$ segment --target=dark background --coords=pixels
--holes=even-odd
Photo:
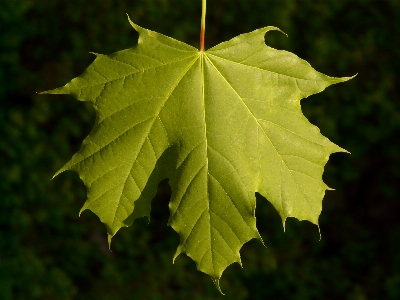
[[[139,25],[175,38],[197,47],[201,8],[201,0],[90,0],[19,0],[0,2],[0,299],[226,299],[347,299],[352,300],[375,299],[400,299],[400,223],[398,219],[400,204],[400,104],[398,82],[400,66],[400,1],[344,0],[208,0],[206,48],[245,32],[269,25],[277,26],[288,34],[288,38],[277,32],[268,33],[266,41],[271,47],[291,51],[310,62],[317,70],[332,76],[349,76],[359,73],[352,81],[330,87],[325,91],[302,101],[303,113],[331,140],[353,154],[333,154],[324,172],[324,181],[337,191],[327,191],[320,220],[322,238],[320,242],[317,226],[289,218],[284,234],[279,216],[265,199],[257,198],[257,226],[268,248],[252,240],[242,248],[243,269],[237,264],[230,266],[221,278],[221,286],[226,296],[220,295],[207,275],[197,271],[193,262],[183,254],[172,265],[172,258],[179,241],[178,235],[167,225],[170,189],[165,182],[160,185],[158,195],[153,202],[151,224],[141,218],[129,229],[122,229],[113,240],[112,252],[108,251],[105,227],[94,214],[86,210],[79,219],[78,213],[85,200],[86,190],[76,173],[66,172],[50,182],[51,177],[78,149],[94,123],[94,110],[87,104],[66,96],[37,95],[36,92],[61,86],[80,74],[95,58],[89,51],[106,54],[134,46],[138,37],[127,21],[126,13]]]

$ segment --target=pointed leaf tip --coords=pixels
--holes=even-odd
[[[109,251],[112,252],[111,247],[111,241],[113,236],[109,234],[108,235],[108,241]]]
[[[133,20],[131,20],[129,15],[127,13],[128,20],[132,27],[133,27],[139,34],[142,29],[143,31],[143,28],[136,24],[131,21]]]
[[[319,224],[317,224],[319,235],[319,241],[321,241],[322,237],[320,228]]]
[[[62,168],[56,172],[53,176],[52,179],[53,179],[57,176],[65,171],[67,171],[63,168]]]
[[[266,29],[265,34],[269,31],[278,31],[282,33],[287,37],[288,37],[288,33],[287,35],[284,31],[277,27],[273,26],[269,26],[264,28]]]
[[[86,206],[84,205],[79,212],[78,216],[80,217],[83,211],[84,211],[88,208],[84,207]]]
[[[350,80],[354,78],[358,75],[358,73],[354,75],[349,77],[331,77],[331,81],[332,83],[330,84],[333,84],[345,82]]]
[[[54,89],[46,91],[40,92],[37,94],[67,94],[65,90],[65,86]]]
[[[218,290],[222,295],[225,295],[222,291],[220,287],[220,278],[212,277],[211,278],[214,284]]]
[[[173,257],[173,264],[174,264],[176,259],[181,253],[180,247],[179,245]]]

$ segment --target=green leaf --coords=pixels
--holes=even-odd
[[[254,238],[261,239],[256,227],[255,210],[256,205],[255,192],[259,193],[271,202],[285,222],[288,216],[318,224],[324,193],[328,188],[322,180],[323,169],[331,153],[345,151],[321,135],[318,128],[309,123],[301,111],[300,100],[323,90],[330,85],[350,79],[329,77],[314,70],[307,62],[288,52],[274,49],[265,45],[264,36],[269,30],[280,30],[273,27],[262,28],[236,37],[204,52],[176,40],[130,23],[139,32],[139,41],[135,47],[108,55],[96,54],[96,58],[83,74],[64,86],[44,93],[53,94],[70,94],[79,100],[92,102],[97,114],[95,125],[91,133],[84,141],[81,148],[56,175],[66,170],[73,170],[79,173],[88,190],[88,198],[81,211],[91,209],[106,226],[110,240],[121,227],[128,226],[137,218],[150,215],[151,201],[155,194],[157,185],[163,178],[168,178],[172,189],[169,224],[181,237],[175,257],[183,252],[195,261],[199,270],[211,276],[218,289],[219,279],[226,267],[235,262],[241,263],[239,251],[243,244]]]

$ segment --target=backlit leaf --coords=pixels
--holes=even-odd
[[[76,170],[87,187],[88,196],[82,210],[91,209],[107,227],[109,239],[122,227],[130,225],[137,217],[150,216],[151,201],[161,180],[168,177],[172,190],[169,224],[181,237],[175,257],[183,252],[196,262],[198,269],[210,275],[217,287],[222,273],[228,265],[240,261],[239,251],[243,244],[254,238],[261,239],[256,227],[255,210],[256,205],[255,192],[261,193],[277,209],[284,223],[288,216],[318,224],[324,193],[328,188],[322,180],[323,171],[330,154],[344,150],[321,135],[319,129],[308,121],[301,112],[300,99],[322,91],[330,85],[351,79],[329,77],[314,70],[309,64],[292,53],[274,49],[265,45],[264,34],[278,28],[266,27],[239,36],[205,51],[201,51],[186,44],[131,23],[140,35],[136,47],[107,55],[96,54],[96,58],[83,74],[63,87],[46,92],[50,94],[69,94],[82,101],[91,101],[97,115],[95,126],[81,148],[57,174],[66,170]]]

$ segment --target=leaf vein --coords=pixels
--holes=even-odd
[[[299,188],[310,207],[311,209],[311,205],[308,199],[303,190],[299,184],[291,171],[286,164],[286,163],[269,137],[263,129],[262,127],[256,118],[238,93],[217,68],[212,62],[209,58],[207,58],[211,64],[219,74],[227,83],[236,94],[242,102],[256,122],[263,132],[266,138],[268,139],[283,163],[286,167]]]

